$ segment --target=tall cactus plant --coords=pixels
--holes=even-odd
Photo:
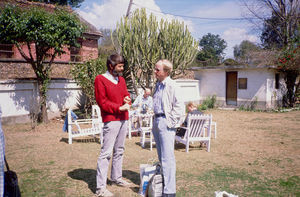
[[[197,51],[196,49],[198,45],[197,43],[183,23],[181,23],[175,20],[168,22],[162,19],[160,23],[156,20],[156,18],[152,13],[148,18],[145,9],[141,9],[134,12],[131,18],[122,18],[118,24],[116,29],[118,42],[125,58],[127,59],[129,71],[135,92],[137,92],[137,86],[146,87],[153,87],[154,80],[153,69],[155,63],[160,59],[164,58],[168,59],[173,63],[174,67],[173,75],[183,73],[188,64],[192,62],[195,57]]]

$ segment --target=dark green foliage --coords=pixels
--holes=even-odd
[[[260,39],[261,39],[262,45],[263,47],[267,49],[278,48],[282,48],[285,44],[283,40],[281,38],[280,32],[277,30],[280,30],[280,27],[278,27],[281,21],[280,20],[278,16],[274,14],[272,14],[272,17],[268,19],[267,18],[264,22],[263,28]]]
[[[247,64],[251,63],[251,53],[256,52],[260,50],[260,47],[253,43],[247,40],[243,40],[239,45],[234,46],[234,54],[235,60],[242,63]]]
[[[22,10],[14,6],[7,5],[2,11],[0,17],[0,43],[10,43],[15,44],[23,58],[31,65],[36,75],[38,84],[40,100],[39,103],[41,107],[40,111],[39,120],[48,122],[46,105],[47,89],[50,79],[51,66],[55,58],[60,55],[65,53],[64,48],[66,46],[79,46],[77,39],[81,37],[84,29],[76,15],[70,13],[62,9],[57,8],[50,12],[43,9],[35,7],[30,9],[26,9]],[[22,47],[27,46],[29,54],[25,53]]]
[[[289,43],[285,48],[281,50],[280,54],[278,56],[278,61],[277,63],[279,66],[280,71],[284,74],[284,78],[286,85],[286,90],[285,94],[283,98],[283,106],[286,107],[294,107],[296,103],[296,102],[300,100],[299,96],[300,88],[300,81],[296,79],[299,78],[300,70],[300,36],[299,32],[300,30],[300,26],[298,29],[298,34]]]
[[[208,34],[204,36],[200,39],[199,46],[200,46],[202,50],[198,53],[197,58],[198,61],[202,62],[206,62],[206,64],[203,64],[204,66],[209,65],[207,66],[215,65],[219,64],[223,58],[223,52],[227,45],[226,41],[223,39],[221,39],[219,35],[216,35],[209,33]]]
[[[71,73],[74,79],[78,85],[82,88],[82,92],[87,96],[88,100],[86,103],[85,109],[90,109],[91,105],[96,103],[94,93],[94,81],[97,75],[102,74],[105,72],[106,68],[106,58],[104,57],[98,57],[100,58],[94,60],[90,60],[86,62],[74,65],[71,71]]]
[[[200,110],[213,109],[215,107],[216,103],[216,95],[211,95],[213,96],[208,96],[202,103],[202,104],[198,106],[198,110],[199,110],[202,111]]]

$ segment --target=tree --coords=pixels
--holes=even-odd
[[[99,43],[99,47],[98,54],[101,55],[106,56],[106,57],[116,52],[115,45],[114,47],[114,42],[117,42],[116,33],[116,31],[112,31],[111,29],[100,29],[100,31],[102,34],[103,35]]]
[[[282,48],[284,45],[283,40],[281,39],[276,27],[280,22],[279,17],[273,14],[271,18],[267,19],[265,19],[262,31],[260,38],[262,43],[262,45],[265,49]]]
[[[55,57],[59,56],[65,52],[63,48],[65,46],[73,46],[80,47],[76,40],[81,37],[84,29],[76,15],[70,13],[58,7],[51,12],[46,11],[41,8],[20,9],[14,6],[6,6],[0,16],[0,43],[10,43],[15,44],[22,57],[30,64],[36,75],[39,92],[38,102],[40,106],[40,110],[38,120],[42,122],[48,122],[46,103],[48,85],[50,80],[51,67]],[[27,48],[29,52],[25,53],[24,48]]]
[[[279,54],[279,61],[273,62],[279,66],[279,70],[283,73],[287,89],[286,93],[285,98],[288,98],[284,101],[283,105],[293,107],[296,101],[295,96],[297,88],[299,88],[299,81],[297,84],[297,79],[300,73],[299,70],[299,66],[295,66],[294,62],[298,61],[285,61],[284,65],[280,60],[289,59],[288,56],[292,56],[295,48],[299,47],[299,29],[300,7],[300,0],[256,0],[254,1],[243,1],[244,4],[248,9],[252,15],[252,17],[259,19],[262,23],[263,30],[262,33],[261,38],[264,48],[278,51],[277,54]]]
[[[285,74],[285,81],[287,89],[285,95],[284,94],[283,105],[286,106],[293,107],[296,102],[298,98],[297,97],[300,91],[300,80],[298,79],[300,74],[300,37],[299,35],[291,41],[285,49],[281,50],[278,60],[277,64],[279,65],[279,69]],[[300,31],[300,26],[299,29]]]
[[[174,69],[171,75],[173,76],[182,73],[193,60],[196,54],[197,43],[183,23],[175,20],[169,22],[162,20],[158,23],[155,16],[151,14],[147,17],[145,9],[140,10],[136,10],[130,18],[123,17],[117,25],[116,31],[118,40],[122,53],[127,61],[127,71],[133,83],[133,88],[137,94],[137,86],[146,87],[153,87],[154,80],[153,71],[154,64],[160,59],[163,58],[169,59],[173,64]]]
[[[246,8],[251,12],[251,16],[249,17],[259,19],[258,21],[262,22],[261,25],[256,22],[256,26],[261,26],[262,30],[262,35],[261,39],[264,45],[268,47],[273,46],[283,48],[288,45],[291,40],[296,37],[299,24],[300,8],[300,0],[241,0]]]
[[[236,61],[247,64],[251,63],[251,58],[252,52],[255,52],[260,50],[260,47],[253,43],[247,40],[243,40],[239,45],[234,46],[234,56]]]
[[[90,60],[86,62],[77,64],[74,65],[71,70],[71,74],[76,82],[82,89],[83,93],[87,96],[87,100],[85,106],[85,112],[89,111],[86,109],[90,109],[92,105],[96,103],[94,93],[94,81],[97,75],[104,73],[106,69],[106,58],[102,56],[98,57],[100,58],[94,60]]]
[[[30,0],[32,1],[46,3],[54,4],[63,5],[63,6],[68,5],[74,8],[78,8],[82,5],[80,4],[85,0]]]
[[[227,45],[226,41],[223,39],[221,39],[219,35],[216,35],[209,33],[208,34],[203,36],[200,40],[199,45],[201,47],[201,51],[199,52],[197,56],[197,60],[201,61],[208,62],[211,64],[216,64],[220,63],[223,58],[224,53],[223,52]]]

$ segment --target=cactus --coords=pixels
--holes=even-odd
[[[145,87],[153,87],[154,81],[153,69],[156,62],[160,59],[169,59],[173,64],[173,71],[170,76],[173,76],[182,73],[193,60],[196,54],[198,44],[186,27],[183,24],[176,20],[169,22],[162,19],[159,23],[154,15],[150,14],[148,18],[145,9],[141,9],[134,12],[131,18],[123,17],[117,25],[116,29],[118,42],[120,46],[123,55],[126,59],[128,63],[128,67],[133,85],[136,92],[138,86]]]

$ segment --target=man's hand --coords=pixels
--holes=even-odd
[[[124,102],[127,104],[129,104],[131,101],[130,97],[128,96],[127,95],[124,99]]]
[[[126,103],[118,108],[120,109],[118,110],[123,111],[128,111],[130,109],[130,105],[127,103]]]

